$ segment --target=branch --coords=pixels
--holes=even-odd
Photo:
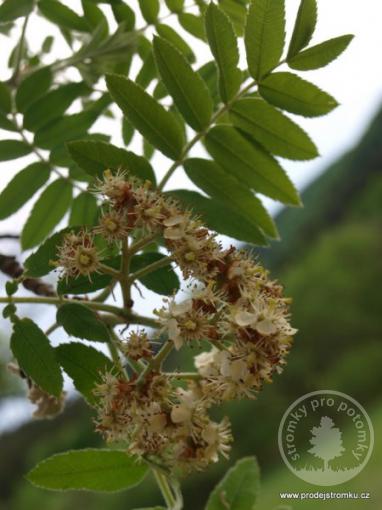
[[[18,240],[20,239],[20,235],[18,234],[3,234],[1,235],[0,236],[0,240]]]
[[[37,278],[26,278],[22,280],[22,285],[28,290],[39,296],[43,296],[50,297],[56,296],[56,293],[53,287],[49,284],[48,284]],[[0,254],[0,271],[14,279],[18,279],[23,275],[24,271],[23,267],[22,267],[14,256],[9,256]]]
[[[155,262],[133,273],[129,276],[128,281],[131,283],[138,279],[142,278],[142,277],[155,271],[170,264],[173,261],[171,257],[163,257]]]

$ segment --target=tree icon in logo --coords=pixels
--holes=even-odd
[[[323,460],[324,464],[324,472],[329,470],[328,462],[333,459],[342,455],[345,450],[342,441],[342,434],[339,428],[335,427],[333,420],[327,416],[322,416],[319,427],[313,427],[311,431],[312,437],[309,442],[314,446],[308,450],[308,452]]]

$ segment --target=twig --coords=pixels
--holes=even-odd
[[[50,297],[56,296],[56,293],[53,287],[49,284],[48,284],[37,278],[24,278],[21,283],[28,290],[39,296],[43,296]],[[20,263],[17,261],[16,257],[0,254],[0,271],[12,278],[15,279],[22,277],[24,270]]]

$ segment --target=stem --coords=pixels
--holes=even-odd
[[[162,375],[174,379],[179,379],[196,380],[200,380],[201,378],[200,374],[196,372],[180,372],[176,373],[168,372],[162,372]]]
[[[211,118],[209,125],[203,130],[195,134],[195,135],[185,146],[179,159],[172,164],[160,182],[158,186],[158,190],[162,190],[177,168],[182,165],[191,149],[200,139],[206,135],[216,122],[225,112],[229,110],[233,103],[237,101],[241,97],[256,84],[256,80],[251,80],[250,83],[241,90],[228,102],[220,107]]]
[[[173,495],[168,482],[166,476],[156,469],[152,468],[156,481],[159,487],[163,497],[169,510],[173,510],[176,505],[176,501]]]
[[[16,303],[23,304],[42,304],[53,305],[58,306],[67,303],[74,303],[81,304],[94,309],[109,312],[115,315],[128,318],[131,317],[125,313],[123,309],[115,306],[93,301],[87,301],[76,299],[70,299],[58,297],[15,297],[0,297],[0,304]]]
[[[121,272],[118,271],[111,267],[101,263],[100,262],[99,267],[102,273],[105,273],[110,275],[114,277],[115,279],[120,280],[121,280],[122,277]]]
[[[131,292],[131,283],[129,279],[130,254],[128,247],[128,236],[123,242],[122,247],[122,251],[121,270],[122,278],[120,283],[121,285],[124,306],[127,310],[132,307]]]
[[[56,322],[57,323],[52,324],[45,332],[45,335],[48,336],[52,333],[61,326]]]
[[[11,82],[17,84],[20,73],[21,64],[23,51],[24,49],[26,32],[28,23],[29,22],[30,14],[26,15],[28,16],[25,16],[23,24],[19,42],[18,45],[16,58],[15,69],[11,79]]]
[[[143,383],[147,375],[150,374],[153,370],[160,369],[163,362],[169,354],[173,348],[173,342],[167,341],[162,348],[154,358],[149,362],[144,370],[140,375],[138,379],[138,384]]]
[[[142,278],[142,277],[170,264],[172,262],[172,258],[170,257],[163,257],[155,262],[133,273],[129,276],[128,281],[131,283],[138,279]]]
[[[92,301],[99,302],[104,302],[112,293],[116,283],[116,281],[112,281],[111,284],[106,287],[106,288],[99,292]]]
[[[151,234],[137,241],[131,245],[129,250],[130,256],[136,253],[149,244],[156,238],[158,234]]]
[[[128,376],[123,366],[119,355],[118,346],[120,341],[116,334],[115,333],[112,327],[109,327],[110,339],[108,343],[109,352],[110,352],[112,358],[115,365],[118,369],[121,375],[122,375],[128,379]]]

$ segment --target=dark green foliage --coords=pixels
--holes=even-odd
[[[59,363],[65,371],[72,379],[75,387],[86,399],[91,404],[96,402],[96,397],[93,392],[95,385],[101,383],[102,379],[102,374],[112,369],[112,364],[111,360],[99,351],[89,346],[75,342],[70,342],[72,343],[59,345],[55,350],[56,356]]]
[[[23,169],[12,179],[0,194],[0,219],[4,219],[15,212],[27,202],[45,183],[48,179],[50,174],[50,169],[48,165],[40,162],[36,162]]]
[[[57,313],[57,321],[65,330],[69,335],[88,340],[99,342],[107,342],[109,339],[109,333],[105,324],[99,319],[94,311],[84,305],[75,303],[67,303],[59,307]]]
[[[63,380],[60,368],[55,358],[54,351],[50,344],[48,339],[40,328],[30,319],[25,318],[23,319],[17,319],[14,325],[13,333],[11,339],[11,349],[22,370],[39,386],[48,393],[58,397],[62,390]]]

